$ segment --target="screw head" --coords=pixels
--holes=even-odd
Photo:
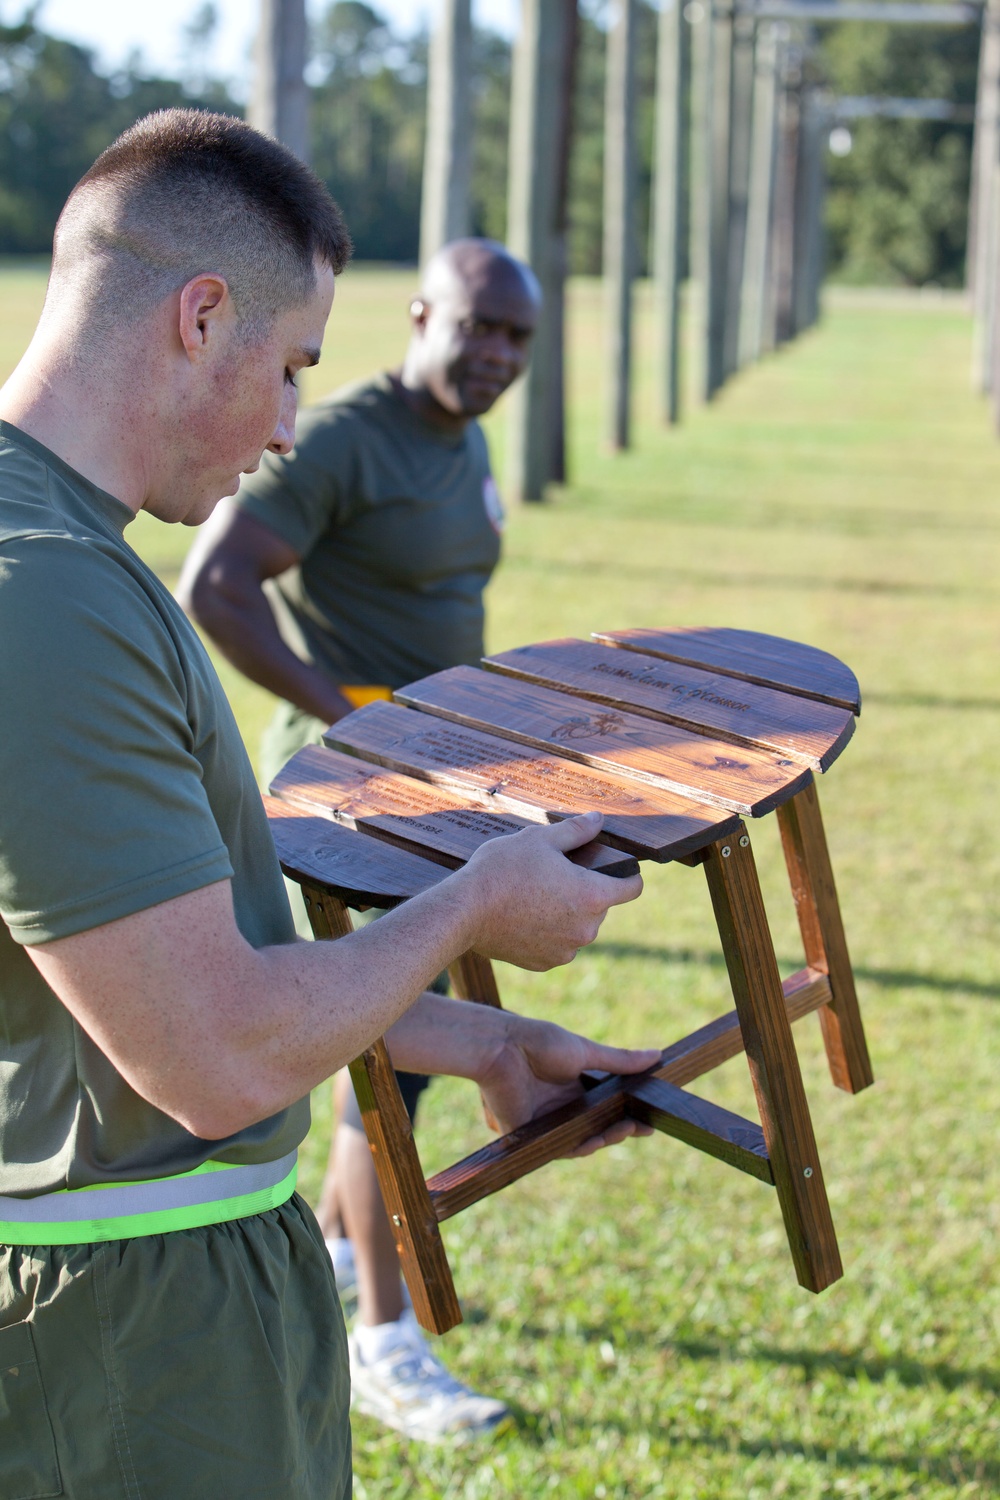
[[[400,1227],[402,1222],[400,1215],[396,1214],[392,1214],[392,1221],[395,1226]],[[807,1169],[807,1175],[811,1175],[811,1169]]]
[[[813,1176],[813,1168],[807,1166],[804,1169],[803,1176],[808,1179]]]
[[[750,839],[747,834],[743,834],[739,840],[740,847],[744,848],[748,847],[750,843]]]
[[[730,846],[723,846],[721,850],[721,854],[723,858],[728,858],[731,854],[731,850]]]

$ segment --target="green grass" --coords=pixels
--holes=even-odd
[[[763,1497],[988,1497],[1000,1492],[1000,1321],[997,1140],[1000,991],[997,958],[998,843],[992,832],[1000,724],[997,664],[1000,456],[984,403],[969,395],[969,324],[959,301],[841,291],[831,295],[824,325],[744,376],[674,433],[653,422],[648,292],[639,290],[636,448],[616,458],[601,451],[600,294],[595,283],[577,284],[572,295],[572,484],[550,504],[511,515],[504,562],[488,598],[492,648],[621,625],[726,623],[804,639],[844,657],[858,673],[866,700],[856,739],[820,788],[877,1078],[876,1087],[853,1099],[832,1089],[813,1020],[796,1032],[845,1264],[845,1279],[817,1298],[796,1287],[773,1193],[664,1137],[627,1144],[587,1162],[557,1164],[449,1223],[444,1232],[468,1318],[442,1345],[460,1376],[511,1401],[517,1426],[491,1447],[455,1452],[407,1444],[362,1418],[355,1428],[358,1498],[535,1496],[747,1500]],[[505,1001],[616,1040],[668,1042],[729,1006],[704,880],[696,870],[650,867],[643,900],[609,916],[599,941],[569,968],[547,976],[502,973]],[[357,268],[340,284],[324,364],[309,379],[312,396],[398,355],[412,276]],[[483,1136],[470,1089],[441,1080],[428,1096],[419,1137],[430,1170]],[[780,959],[787,970],[802,960],[772,819],[753,833]],[[6,271],[0,283],[0,365],[15,358],[40,297],[39,273]],[[703,1092],[729,1107],[754,1112],[744,1061],[737,1058],[706,1080]],[[137,540],[168,578],[176,571],[187,536],[140,521]],[[268,710],[267,696],[224,674],[251,744]],[[325,1151],[326,1099],[320,1095],[302,1180],[315,1193]],[[489,425],[502,472],[503,409]]]

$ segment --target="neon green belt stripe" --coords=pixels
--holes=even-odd
[[[32,1246],[95,1243],[212,1225],[255,1215],[283,1205],[294,1193],[298,1174],[295,1151],[277,1161],[245,1167],[208,1161],[189,1173],[146,1182],[106,1185],[57,1192],[29,1199],[0,1198],[0,1243]],[[91,1206],[99,1215],[83,1217]],[[113,1212],[117,1205],[132,1211]]]

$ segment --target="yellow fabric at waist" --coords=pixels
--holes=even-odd
[[[355,709],[374,701],[385,700],[392,700],[392,689],[381,685],[349,685],[339,684],[339,690]]]

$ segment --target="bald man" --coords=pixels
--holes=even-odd
[[[445,246],[428,264],[410,309],[411,333],[402,367],[337,392],[303,415],[293,454],[266,458],[232,503],[222,504],[196,544],[182,575],[181,600],[237,667],[284,700],[264,741],[264,770],[268,782],[297,749],[320,740],[323,729],[362,703],[435,671],[479,660],[483,653],[483,591],[499,559],[502,510],[479,418],[524,370],[540,308],[539,286],[530,270],[490,240],[464,239]],[[415,1438],[465,1437],[494,1429],[507,1416],[503,1402],[475,1394],[453,1379],[430,1351],[405,1306],[397,1259],[356,1102],[346,1073],[335,1084],[336,1129],[318,1214],[345,1297],[357,1291],[359,1315],[351,1341],[354,1405]],[[426,1076],[397,1075],[412,1120]]]

